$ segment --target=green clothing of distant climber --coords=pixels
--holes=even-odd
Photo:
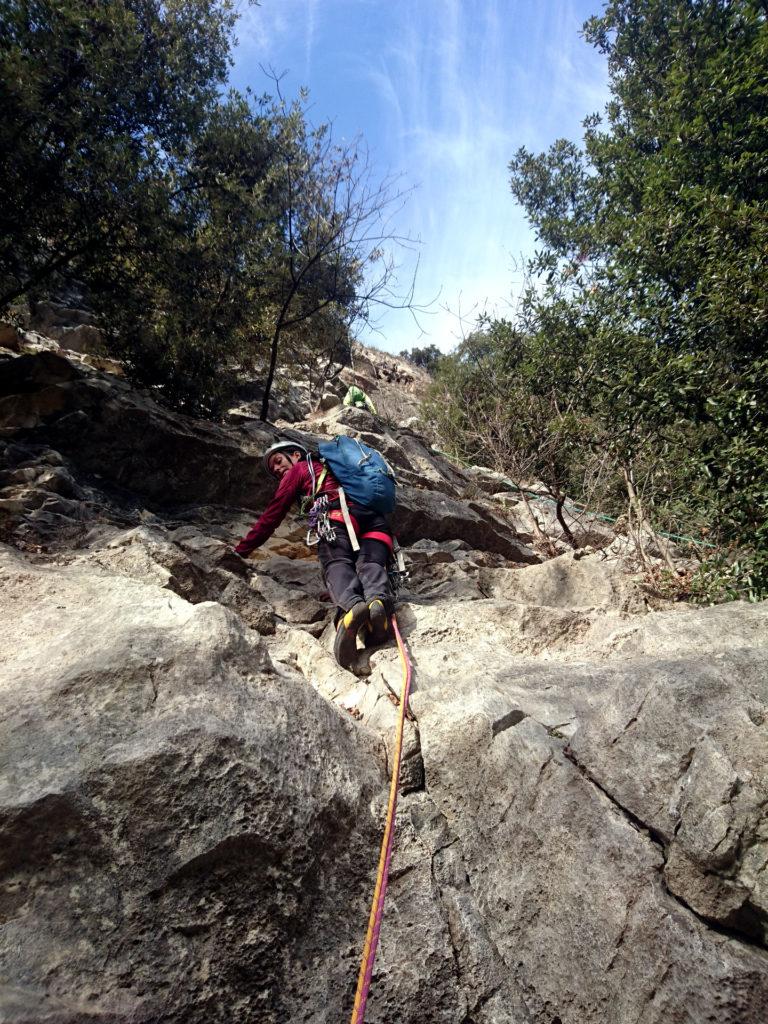
[[[351,384],[343,400],[343,406],[353,406],[359,408],[367,408],[372,414],[376,415],[376,409],[373,403],[367,394],[360,388]]]

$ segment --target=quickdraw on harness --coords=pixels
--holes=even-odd
[[[308,452],[307,463],[312,485],[311,495],[303,499],[300,504],[301,513],[308,512],[309,528],[306,539],[307,546],[313,546],[321,540],[331,542],[336,538],[333,521],[339,517],[330,509],[328,496],[318,494],[328,473],[328,467],[324,467],[319,477],[316,478],[312,457]],[[353,551],[359,551],[359,546],[354,525],[351,518],[343,488],[339,486],[338,491],[341,517],[347,530]],[[310,500],[312,506],[307,507]]]
[[[331,543],[335,538],[335,533],[328,514],[329,508],[329,503],[327,495],[320,495],[315,501],[309,510],[308,517],[309,528],[307,534],[306,543],[309,547],[318,543],[321,539]]]
[[[404,558],[401,548],[396,538],[392,537],[392,556],[389,562],[387,571],[391,588],[394,596],[396,596],[405,582],[409,579],[410,573],[406,570]]]
[[[311,454],[307,454],[307,464],[312,484],[311,495],[303,498],[300,504],[300,510],[302,514],[307,513],[309,527],[306,538],[307,546],[317,545],[321,539],[331,543],[335,538],[335,530],[330,516],[329,499],[325,494],[318,494],[327,474],[327,467],[323,468],[319,478],[316,478]]]

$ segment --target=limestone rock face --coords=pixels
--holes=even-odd
[[[0,963],[0,1019],[15,1024],[328,1023],[349,1019],[373,886],[392,764],[401,667],[395,643],[360,649],[354,676],[333,659],[333,611],[302,521],[286,521],[248,563],[231,550],[273,490],[259,457],[276,432],[250,420],[217,427],[167,412],[123,383],[49,350],[7,358],[0,386]],[[377,1024],[763,1024],[768,1003],[768,605],[729,604],[704,610],[662,602],[626,569],[609,544],[550,557],[562,538],[542,546],[516,503],[487,496],[504,481],[479,472],[487,493],[416,434],[382,416],[336,408],[281,431],[310,445],[341,431],[378,446],[400,478],[397,526],[409,570],[396,614],[414,669],[390,885],[366,1021]],[[371,359],[356,366],[383,393],[391,375],[416,402],[416,383],[397,381],[400,370]]]
[[[539,556],[527,545],[517,540],[508,524],[489,514],[482,514],[469,508],[465,504],[439,492],[421,490],[409,487],[400,487],[398,494],[398,504],[395,520],[395,529],[404,543],[411,543],[425,537],[438,541],[461,538],[474,547],[502,554],[516,562],[534,564],[540,561]]]
[[[349,385],[354,384],[366,391],[375,403],[379,415],[391,422],[410,418],[419,413],[421,396],[425,393],[430,381],[429,375],[411,362],[373,348],[355,344],[353,348],[353,366],[344,368],[339,375],[339,382],[345,390]]]
[[[221,428],[170,412],[111,376],[79,369],[59,354],[47,352],[36,355],[24,355],[13,361],[0,382],[0,425],[8,437],[44,431],[47,442],[65,455],[71,455],[80,469],[159,504],[203,503],[213,501],[234,505],[254,504],[272,492],[271,482],[261,467],[260,453],[277,435],[266,429],[246,447]]]
[[[0,389],[0,417],[8,437],[35,440],[41,435],[82,471],[131,492],[156,506],[209,503],[262,508],[274,490],[274,481],[262,470],[261,453],[277,436],[274,431],[249,423],[244,436],[167,411],[115,378],[76,366],[58,354],[48,352],[14,359]],[[537,554],[517,538],[513,526],[485,508],[470,508],[455,497],[461,476],[439,457],[430,460],[427,449],[407,434],[402,444],[397,433],[381,425],[368,411],[344,408],[333,413],[332,422],[324,426],[332,433],[347,432],[379,448],[404,478],[420,485],[400,484],[395,528],[404,544],[426,537],[441,541],[461,537],[476,547],[501,553],[520,562],[539,562]],[[289,430],[285,433],[313,446],[323,437]],[[315,431],[323,427],[320,421],[311,425]]]
[[[440,672],[440,646],[419,647],[419,614],[410,638],[419,655],[422,685],[412,700],[420,730],[427,791],[457,834],[475,898],[484,909],[492,940],[517,981],[534,1021],[684,1020],[759,1021],[768,991],[768,959],[765,954],[764,891],[756,865],[765,863],[765,737],[757,724],[768,704],[765,676],[768,634],[766,608],[741,607],[738,615],[759,642],[748,649],[718,641],[720,608],[693,614],[697,633],[709,637],[709,656],[679,632],[676,653],[624,658],[603,649],[604,665],[573,660],[580,646],[571,644],[546,665],[530,657],[522,641],[520,657],[493,658],[485,635],[474,648],[475,672],[467,655],[458,671]],[[689,616],[670,611],[673,623]]]
[[[768,615],[765,608],[741,607],[740,626],[754,629],[754,639],[743,647],[727,636],[713,644],[711,637],[722,637],[728,619],[720,608],[699,615],[700,635],[686,652],[684,636],[679,636],[677,650],[634,659],[631,663],[644,670],[641,687],[634,671],[616,676],[606,668],[592,676],[595,687],[610,691],[611,702],[586,719],[572,739],[572,753],[577,762],[633,816],[643,822],[667,852],[664,876],[668,889],[701,917],[722,927],[734,930],[764,945],[768,943],[768,885],[762,870],[768,862],[768,739],[764,726],[768,695],[765,648],[768,641]]]
[[[288,671],[276,672],[260,641],[236,616],[215,603],[191,604],[165,590],[86,569],[38,570],[5,552],[2,565],[2,784],[0,802],[3,926],[0,951],[10,986],[0,992],[2,1020],[113,1021],[286,1021],[302,1017],[308,1001],[338,1020],[353,984],[359,931],[385,782],[376,742]]]

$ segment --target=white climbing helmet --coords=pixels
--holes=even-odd
[[[305,458],[309,456],[309,451],[303,444],[286,439],[277,442],[269,447],[265,452],[263,456],[263,465],[266,471],[276,479],[278,475],[272,471],[269,464],[271,457],[277,453],[282,453],[288,456],[293,453],[299,451]]]

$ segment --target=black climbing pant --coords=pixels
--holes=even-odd
[[[391,537],[391,528],[386,518],[376,513],[362,513],[356,508],[353,513],[359,527],[358,532],[359,552],[354,552],[345,526],[341,523],[334,523],[336,538],[334,542],[321,540],[318,545],[318,556],[322,566],[326,586],[335,604],[343,611],[347,611],[362,600],[369,602],[377,598],[383,601],[388,611],[392,610],[393,596],[387,571],[390,549],[384,541],[363,536],[369,532],[382,532]]]

